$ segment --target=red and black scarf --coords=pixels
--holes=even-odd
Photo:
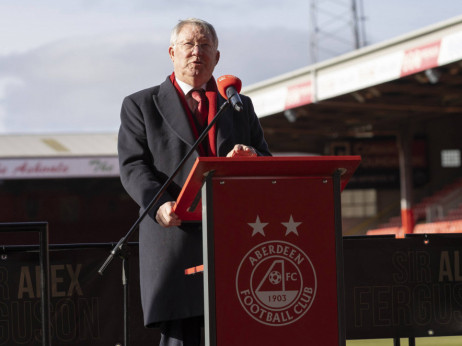
[[[175,74],[173,72],[170,79],[176,90],[186,113],[195,138],[196,140],[200,134],[200,130],[197,125],[193,115],[188,105],[184,94],[181,88],[178,84],[175,78]],[[217,110],[217,86],[214,77],[211,77],[206,86],[206,96],[208,100],[209,105],[209,109],[207,123],[211,122],[215,115]],[[210,130],[208,134],[208,142],[203,142],[199,145],[198,149],[200,156],[217,156],[216,143],[216,123]]]

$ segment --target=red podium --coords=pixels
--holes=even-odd
[[[177,201],[176,212],[183,220],[203,220],[204,281],[205,301],[205,325],[206,345],[232,346],[280,345],[345,345],[345,335],[343,289],[343,264],[340,193],[359,164],[361,157],[354,156],[316,157],[198,158]]]

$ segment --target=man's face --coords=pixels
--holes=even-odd
[[[211,77],[215,67],[219,60],[220,54],[216,47],[211,35],[202,30],[199,26],[188,24],[183,27],[178,36],[175,45],[169,47],[169,54],[173,63],[176,78],[194,87],[199,87],[208,81]]]

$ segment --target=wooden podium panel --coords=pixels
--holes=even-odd
[[[337,258],[336,251],[333,180],[321,178],[266,178],[262,179],[242,178],[213,178],[211,183],[213,191],[213,211],[208,210],[207,228],[209,241],[213,242],[213,267],[208,262],[208,281],[214,296],[208,308],[216,335],[211,334],[211,345],[229,346],[234,345],[250,346],[257,345],[273,346],[288,345],[341,345],[338,306]]]

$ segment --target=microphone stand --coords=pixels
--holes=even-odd
[[[184,157],[170,176],[164,183],[145,209],[131,227],[125,236],[120,239],[98,271],[101,276],[112,261],[117,256],[122,259],[122,280],[124,300],[124,346],[129,346],[129,316],[128,312],[129,302],[129,279],[128,262],[129,252],[127,247],[127,243],[129,239],[153,207],[160,199],[181,169],[199,145],[205,138],[210,130],[216,122],[224,109],[230,104],[229,98],[219,109],[213,119],[203,131],[199,137]]]

